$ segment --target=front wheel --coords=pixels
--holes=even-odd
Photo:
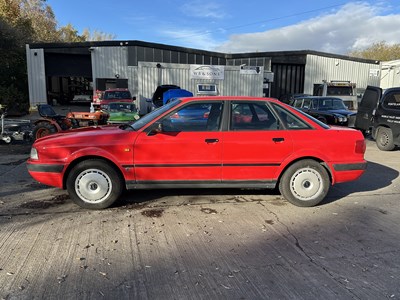
[[[72,169],[67,178],[66,184],[67,190],[73,202],[84,208],[93,209],[103,209],[112,205],[120,196],[123,190],[123,179],[117,170],[110,164],[105,161],[94,159],[84,161],[78,164]]]
[[[306,160],[302,160],[295,163],[288,168],[281,177],[279,185],[279,189],[283,197],[291,203],[297,206],[304,207],[308,207],[315,206],[323,200],[329,191],[330,183],[330,179],[327,171],[319,162],[308,159]]]
[[[376,140],[377,147],[381,150],[386,151],[390,151],[394,150],[395,147],[393,137],[392,130],[389,128],[383,127],[379,127],[377,131]]]

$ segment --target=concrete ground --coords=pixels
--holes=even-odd
[[[312,208],[299,208],[288,203],[278,194],[271,191],[236,190],[160,190],[127,192],[115,207],[101,211],[87,211],[73,204],[65,191],[47,187],[33,181],[27,172],[25,162],[29,152],[29,144],[0,145],[0,299],[400,299],[400,178],[400,151],[380,152],[372,141],[368,141],[366,156],[369,163],[366,173],[357,181],[334,186],[323,204]]]

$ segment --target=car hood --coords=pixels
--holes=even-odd
[[[109,119],[114,119],[112,120],[119,119],[124,119],[135,120],[135,115],[137,115],[137,113],[135,112],[113,112],[109,113]]]
[[[122,136],[126,136],[127,134],[134,135],[138,133],[134,131],[127,131],[122,129],[118,126],[112,125],[107,126],[97,126],[74,129],[54,134],[38,139],[35,143],[36,145],[49,144],[67,145],[79,141],[86,141],[89,143],[94,145],[100,142],[104,143],[104,140],[108,140],[108,138],[115,140]]]

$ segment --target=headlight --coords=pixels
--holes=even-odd
[[[347,117],[343,116],[339,116],[337,117],[338,121],[338,122],[342,123],[347,122]]]
[[[37,160],[39,159],[37,149],[33,147],[32,146],[30,154],[30,158],[33,160]]]

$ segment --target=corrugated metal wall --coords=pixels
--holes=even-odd
[[[393,87],[399,87],[400,85],[400,60],[395,60],[397,61],[383,62],[382,65],[381,84],[381,88],[385,89]]]
[[[27,65],[28,78],[29,98],[30,105],[31,107],[35,106],[40,103],[47,103],[47,98],[46,79],[44,57],[44,49],[38,49],[30,50],[28,45],[26,45]]]
[[[224,80],[203,80],[197,79],[195,80],[190,78],[190,65],[184,64],[173,64],[163,63],[160,68],[157,68],[157,63],[139,62],[138,77],[138,103],[142,110],[143,110],[147,100],[151,98],[157,86],[163,84],[173,84],[178,85],[182,88],[190,91],[196,96],[197,84],[204,83],[212,83],[217,84],[219,95],[244,95],[261,97],[263,92],[263,72],[257,75],[246,75],[240,74],[240,67],[236,66],[225,66]]]
[[[305,67],[304,65],[288,64],[272,64],[272,71],[274,74],[274,81],[271,86],[271,97],[279,98],[280,96],[288,94],[303,93],[304,87],[304,80]]]
[[[304,93],[311,94],[313,93],[314,84],[322,83],[322,80],[333,81],[331,80],[349,81],[355,83],[358,90],[361,91],[365,89],[367,85],[380,86],[380,64],[369,64],[364,62],[360,62],[336,58],[312,55],[308,54],[307,57],[307,61],[305,71]]]

